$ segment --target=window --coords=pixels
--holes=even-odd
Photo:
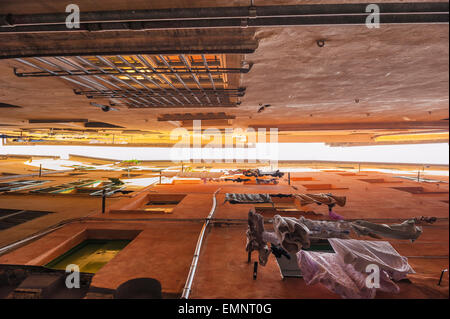
[[[448,194],[448,191],[430,191],[426,189],[423,187],[392,187],[392,189],[394,189],[410,193],[410,194],[419,195],[427,195],[427,194],[431,195]]]
[[[21,106],[13,105],[5,103],[0,103],[0,108],[21,108]]]
[[[274,208],[270,206],[264,207],[259,207],[255,206],[255,212],[267,218],[271,218],[276,215],[280,215],[284,217],[291,217],[298,218],[302,216],[309,219],[317,219],[324,215],[313,211],[306,211],[300,210],[295,207],[276,207]]]
[[[364,182],[376,184],[379,183],[401,183],[401,181],[388,181],[382,178],[378,178],[376,179],[359,179],[360,181],[364,181]]]
[[[46,215],[52,212],[40,211],[33,211],[13,209],[6,209],[0,208],[0,231],[6,229],[10,228],[15,226],[26,222]]]
[[[296,205],[296,201],[294,197],[281,197],[271,196],[273,203],[256,203],[254,205],[256,212],[266,217],[272,217],[277,214],[288,217],[292,217],[299,218],[300,216],[313,215],[316,213],[312,212],[308,212],[298,209],[300,208]]]
[[[302,248],[303,250],[308,251],[326,252],[331,253],[335,253],[335,252],[328,240],[327,240],[322,239],[315,242],[311,242],[311,244],[309,248]]]
[[[163,213],[165,214],[172,213],[175,207],[183,200],[186,195],[170,194],[160,194],[158,195],[150,195],[149,200],[143,209],[147,212],[158,213]]]
[[[335,185],[329,184],[303,184],[302,186],[306,188],[308,191],[325,190],[344,190],[349,188],[347,187],[336,187]]]
[[[290,177],[291,181],[312,181],[316,180],[312,177],[291,177],[291,179]]]
[[[31,180],[18,180],[20,181],[15,181],[3,183],[0,183],[0,192],[8,192],[21,190],[30,188],[38,186],[48,182],[49,181]]]
[[[45,188],[38,189],[36,190],[32,190],[31,193],[56,193],[65,194],[74,193],[76,188],[79,188],[88,186],[99,182],[100,181],[92,180],[81,180],[79,181],[65,184],[57,185]]]
[[[66,270],[66,267],[71,264],[77,264],[80,268],[80,272],[92,273],[96,273],[130,243],[130,240],[103,240],[89,239],[76,246],[57,258],[50,262],[45,267],[53,269]]]

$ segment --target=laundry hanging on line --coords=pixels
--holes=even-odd
[[[345,206],[346,202],[346,197],[344,196],[337,196],[330,194],[294,194],[294,197],[298,199],[300,203],[301,207],[302,206],[315,203],[321,205],[321,204],[330,205],[337,205],[342,207]]]
[[[280,198],[287,197],[292,197],[297,198],[302,206],[309,204],[323,204],[331,206],[337,205],[343,207],[346,203],[346,196],[337,196],[330,194],[248,194],[230,193],[226,193],[226,200],[233,204],[252,203],[272,202],[271,197],[276,197]],[[263,197],[266,201],[261,201]]]
[[[273,240],[277,240],[276,237],[272,237],[273,233],[266,232],[264,229],[264,219],[262,215],[255,213],[250,209],[248,217],[248,221],[247,240],[246,249],[250,254],[254,251],[258,251],[259,255],[259,264],[263,266],[266,265],[269,256],[271,251],[268,247],[267,242],[271,242]]]
[[[377,224],[362,220],[358,220],[351,223],[353,231],[359,235],[364,235],[373,237],[377,238],[380,236],[385,238],[400,239],[404,239],[414,241],[422,234],[422,228],[416,225],[415,219],[409,219],[400,224],[387,225],[385,224]]]
[[[260,177],[267,176],[278,177],[280,178],[284,176],[284,173],[279,171],[279,170],[271,172],[264,172],[258,169],[247,169],[249,170],[244,170],[243,169],[242,174],[248,177]]]
[[[256,183],[259,184],[278,184],[278,181],[275,179],[262,179],[256,178]]]
[[[234,178],[233,178],[225,178],[224,181],[228,181],[237,182],[239,183],[247,181],[251,181],[251,179]]]
[[[371,223],[366,221],[357,221],[353,222],[343,221],[321,221],[305,219],[302,215],[299,219],[291,217],[283,217],[279,215],[275,215],[273,219],[273,224],[274,232],[268,232],[264,230],[263,218],[260,214],[250,211],[248,216],[249,226],[247,233],[247,243],[257,241],[256,247],[264,247],[269,242],[280,246],[290,253],[296,253],[303,248],[309,248],[312,241],[316,241],[320,239],[338,238],[343,239],[349,239],[352,232],[358,235],[370,236],[378,238],[389,238],[410,240],[414,241],[421,235],[422,229],[415,225],[414,219],[408,220],[401,224],[388,225]],[[263,258],[268,258],[268,254],[260,254],[260,258],[264,264],[268,261]],[[251,223],[255,224],[259,223],[260,227],[256,228],[250,228]]]
[[[387,273],[389,277],[397,281],[404,279],[409,274],[414,274],[415,272],[409,264],[408,262],[408,258],[400,255],[390,243],[386,241],[370,241],[350,239],[342,239],[332,238],[328,240],[336,253],[342,260],[345,264],[351,264],[357,272],[365,272],[368,265],[377,265],[379,268]]]
[[[247,252],[258,251],[260,265],[265,266],[271,252],[280,257],[283,255],[296,256],[298,264],[307,285],[322,284],[330,290],[344,298],[374,298],[377,290],[392,293],[399,293],[399,288],[394,282],[402,279],[414,272],[406,257],[401,256],[387,241],[369,241],[349,239],[333,238],[327,239],[336,253],[330,253],[307,251],[301,248],[310,248],[310,242],[306,230],[308,225],[312,228],[319,225],[312,221],[303,220],[304,224],[296,223],[294,218],[279,218],[276,222],[282,223],[277,226],[285,236],[280,239],[278,233],[265,231],[263,217],[259,214],[249,211],[249,227],[247,231]],[[367,275],[366,270],[368,265],[377,265],[380,270],[380,284],[379,289],[367,287],[366,282]],[[335,222],[344,230],[349,227],[348,223]],[[322,226],[329,229],[332,222],[325,222]],[[271,242],[270,250],[266,243]]]
[[[262,203],[272,203],[272,200],[269,194],[246,194],[230,193],[226,193],[225,200],[226,201],[230,202],[232,204],[243,204]]]
[[[275,215],[273,221],[273,228],[282,247],[291,253],[296,253],[303,248],[309,248],[311,239],[314,238],[318,239],[335,238],[348,238],[351,231],[349,223],[341,222],[319,221],[306,219],[302,215],[299,219],[290,217],[282,217],[279,215]]]

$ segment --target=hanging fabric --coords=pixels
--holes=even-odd
[[[373,237],[378,236],[385,238],[401,239],[415,241],[422,233],[422,228],[415,225],[415,219],[411,219],[407,220],[400,224],[387,225],[385,224],[377,224],[362,220],[359,220],[352,222],[352,227],[355,232],[359,235],[364,235]]]
[[[226,196],[225,201],[227,201],[231,203],[232,204],[243,204],[262,203],[272,203],[272,200],[269,194],[246,194],[230,193],[226,193]]]

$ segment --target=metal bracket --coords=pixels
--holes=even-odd
[[[14,74],[18,77],[23,77],[23,74],[22,73],[18,73],[17,70],[17,68],[15,67],[13,68]]]
[[[253,19],[257,17],[257,8],[255,6],[251,6],[250,8],[249,6],[249,18],[252,18]]]
[[[242,18],[241,21],[241,28],[247,28],[248,26],[248,18]]]

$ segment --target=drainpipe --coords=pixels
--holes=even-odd
[[[213,217],[216,209],[217,202],[216,195],[221,189],[219,187],[213,195],[213,204],[210,212],[200,232],[196,247],[191,265],[190,269],[184,289],[182,295],[181,299],[188,299],[190,294],[192,285],[195,275],[201,250],[202,245],[206,230],[209,225],[210,221]]]

